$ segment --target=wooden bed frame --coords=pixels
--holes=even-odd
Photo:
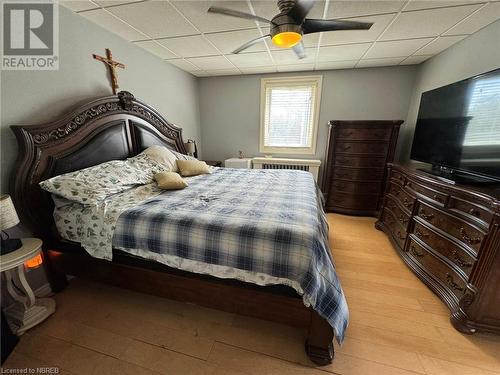
[[[51,197],[39,187],[38,183],[53,176],[95,165],[111,160],[134,156],[151,145],[162,145],[182,153],[186,153],[181,129],[169,123],[153,108],[135,98],[128,92],[122,91],[117,95],[97,99],[82,106],[53,122],[40,125],[18,126],[11,127],[18,141],[19,153],[11,184],[11,192],[17,209],[25,225],[37,236],[43,239],[45,263],[50,283],[54,291],[59,291],[66,286],[66,274],[89,278],[122,287],[177,300],[308,329],[305,348],[310,359],[321,366],[332,362],[333,356],[333,331],[330,325],[312,309],[304,306],[301,298],[293,289],[283,286],[270,286],[262,287],[234,280],[223,279],[181,271],[115,250],[112,262],[95,259],[76,243],[62,239],[57,232],[52,215],[54,206]]]

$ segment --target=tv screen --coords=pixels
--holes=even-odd
[[[426,92],[422,94],[411,154],[411,159],[446,167],[464,172],[500,179],[500,68],[487,73]]]

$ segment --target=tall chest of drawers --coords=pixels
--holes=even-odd
[[[386,233],[403,260],[418,277],[438,295],[449,308],[451,312],[450,320],[456,329],[465,333],[472,333],[478,330],[500,333],[500,186],[490,186],[481,188],[462,185],[453,185],[442,182],[412,166],[388,164],[386,188],[376,227]]]
[[[322,188],[325,195],[325,211],[357,215],[376,215],[379,207],[384,187],[385,173],[385,164],[393,160],[400,125],[404,121],[330,121],[325,165]]]

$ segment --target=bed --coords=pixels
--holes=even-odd
[[[163,195],[153,184],[141,186],[113,196],[105,206],[118,208],[88,212],[78,204],[65,204],[55,208],[51,196],[40,188],[39,183],[48,178],[113,160],[121,160],[138,155],[150,146],[158,144],[185,155],[181,129],[169,123],[154,109],[127,92],[121,92],[116,96],[101,98],[83,105],[55,122],[36,126],[12,126],[20,145],[15,177],[12,181],[12,195],[25,224],[44,241],[45,262],[53,289],[59,290],[65,286],[65,273],[81,276],[144,292],[309,329],[304,347],[311,360],[321,366],[333,360],[333,337],[342,342],[348,320],[348,312],[342,290],[336,276],[327,241],[327,227],[312,178],[306,172],[288,171],[246,171],[218,168],[211,174],[191,178],[189,189]],[[113,224],[109,236],[84,238],[77,234],[85,232],[91,217]]]

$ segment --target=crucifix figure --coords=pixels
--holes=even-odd
[[[119,89],[116,72],[115,68],[117,67],[120,68],[125,69],[125,65],[123,65],[123,64],[113,60],[111,50],[108,48],[106,48],[106,57],[101,56],[94,54],[92,55],[94,59],[98,60],[105,63],[106,64],[108,68],[110,73],[112,90],[114,95],[116,94],[117,90],[118,87]]]

